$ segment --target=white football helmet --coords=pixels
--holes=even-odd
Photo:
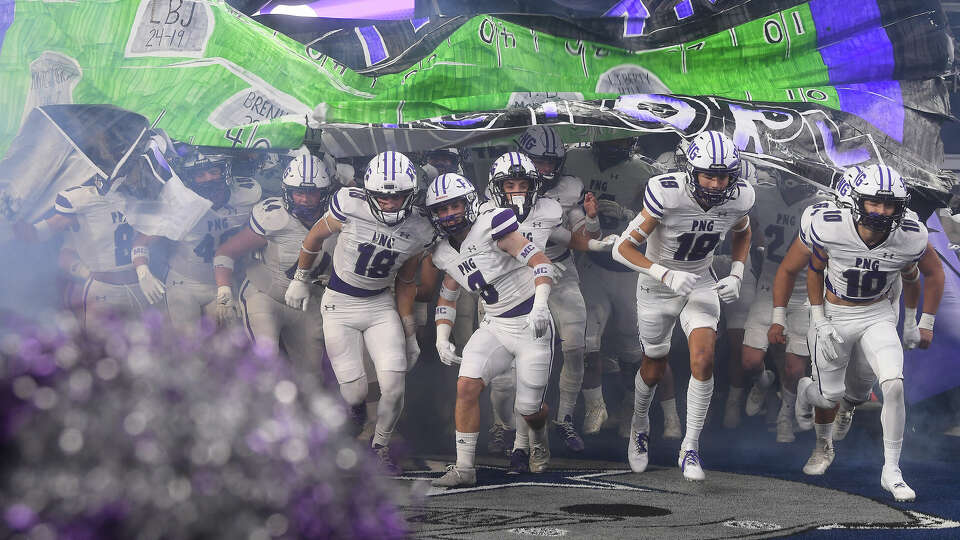
[[[427,176],[431,181],[441,174],[450,173],[462,174],[461,164],[462,157],[459,151],[454,147],[430,150],[423,153],[423,158],[424,162],[422,167]]]
[[[383,223],[392,226],[401,223],[410,213],[417,195],[418,179],[416,168],[408,157],[396,151],[388,151],[376,155],[369,163],[364,176],[363,187],[371,211],[376,218]],[[386,211],[382,208],[378,198],[388,198],[398,196],[403,200],[397,209]]]
[[[866,174],[865,167],[857,166],[853,166],[846,169],[842,176],[834,187],[836,202],[838,206],[853,209],[854,203],[851,194],[853,190],[853,186],[856,182],[857,178]]]
[[[900,174],[889,166],[875,164],[862,168],[862,173],[849,181],[852,188],[849,195],[853,205],[853,214],[856,221],[868,229],[881,232],[888,232],[900,226],[905,215],[910,198],[905,184]],[[894,212],[890,215],[871,213],[867,211],[864,203],[868,201],[888,204],[894,206]]]
[[[678,160],[688,174],[688,188],[694,197],[709,205],[714,206],[720,205],[737,197],[739,193],[737,182],[742,171],[742,167],[738,149],[732,139],[720,132],[714,131],[705,131],[694,137],[690,142],[682,156],[678,156]],[[716,190],[701,187],[698,177],[699,173],[728,175],[729,181],[725,188]]]
[[[469,228],[475,222],[479,212],[479,202],[475,188],[468,179],[455,173],[446,173],[435,178],[427,190],[425,204],[432,224],[440,235],[453,235]],[[458,199],[463,199],[465,208],[463,213],[439,217],[438,212],[441,208]]]
[[[509,208],[513,209],[519,220],[523,220],[536,203],[541,184],[541,176],[530,158],[519,152],[506,152],[495,160],[490,170],[487,189],[494,203],[501,208]],[[504,181],[511,180],[528,180],[527,191],[507,194],[504,188]]]
[[[548,190],[554,187],[562,170],[566,156],[565,146],[561,138],[552,127],[539,125],[535,125],[528,128],[516,141],[519,151],[529,157],[534,164],[543,179],[543,189]]]
[[[284,172],[281,185],[282,189],[284,206],[291,215],[303,221],[314,221],[326,211],[333,185],[331,173],[323,160],[305,150],[301,150],[288,165]],[[312,194],[319,192],[319,196],[311,195],[309,204],[297,203],[294,194]]]

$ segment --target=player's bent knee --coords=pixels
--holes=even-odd
[[[366,376],[362,376],[352,381],[340,384],[340,392],[345,401],[351,406],[360,404],[364,402],[367,396],[368,390],[368,384]]]
[[[457,384],[457,398],[460,399],[470,400],[477,399],[482,391],[484,386],[482,379],[471,378],[467,377],[459,377]]]
[[[884,402],[893,401],[902,401],[904,396],[903,381],[900,377],[880,381],[880,385],[883,395]]]
[[[666,359],[670,351],[670,342],[665,342],[667,343],[651,344],[644,343],[642,350],[643,354],[651,359],[656,360]]]

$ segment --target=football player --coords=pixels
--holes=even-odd
[[[549,260],[537,246],[519,233],[516,215],[511,208],[499,208],[490,202],[479,205],[474,187],[462,176],[446,173],[435,179],[427,193],[426,204],[433,224],[447,237],[437,245],[432,257],[433,264],[445,273],[436,310],[437,346],[441,361],[449,365],[460,364],[455,415],[457,460],[433,485],[439,487],[473,486],[477,481],[474,460],[479,428],[479,396],[484,386],[499,374],[508,372],[515,364],[517,393],[515,407],[528,429],[530,452],[529,469],[537,474],[547,467],[550,456],[546,425],[548,411],[543,399],[552,364],[555,333],[548,303],[555,272]],[[478,295],[486,302],[484,320],[464,348],[462,359],[455,354],[455,347],[449,340],[461,286]],[[518,161],[511,168],[525,167]]]
[[[941,263],[929,243],[926,227],[906,211],[909,197],[904,181],[896,171],[884,165],[869,165],[850,181],[853,207],[819,212],[812,216],[806,235],[812,246],[811,271],[807,273],[808,295],[811,305],[810,330],[808,334],[816,379],[802,378],[798,384],[797,415],[804,413],[813,407],[832,411],[843,397],[845,374],[853,349],[860,349],[879,380],[884,399],[881,417],[883,432],[884,460],[880,484],[899,501],[913,501],[916,494],[903,479],[899,464],[905,421],[903,386],[903,352],[896,330],[897,316],[885,296],[899,274],[903,278],[906,315],[904,337],[911,344],[927,349],[932,341],[934,318],[943,293],[944,279]],[[920,293],[919,277],[924,276],[924,306],[919,325],[915,319]],[[817,450],[825,450],[832,462],[833,448],[821,449],[819,436]]]
[[[300,374],[301,383],[311,390],[319,384],[324,347],[321,309],[315,305],[308,313],[285,306],[284,294],[294,275],[301,241],[311,226],[326,209],[333,187],[330,181],[330,173],[319,158],[302,149],[289,164],[281,180],[283,197],[268,197],[253,207],[246,227],[231,236],[216,249],[213,259],[214,272],[217,285],[217,318],[221,325],[229,324],[240,315],[252,340],[277,352],[281,339],[288,355]],[[262,250],[261,263],[248,268],[245,279],[239,288],[239,310],[232,288],[235,263],[245,255],[256,250]],[[329,274],[333,239],[308,274],[312,288],[321,289],[323,279]]]
[[[341,188],[331,200],[329,210],[313,225],[302,244],[297,268],[285,294],[287,306],[306,310],[311,302],[311,270],[327,239],[338,233],[329,282],[320,300],[323,314],[323,331],[327,351],[343,397],[353,409],[363,408],[368,388],[362,353],[365,345],[376,369],[381,391],[377,422],[371,444],[385,470],[394,475],[401,471],[389,454],[389,441],[402,411],[406,373],[419,356],[413,307],[417,290],[415,279],[420,253],[432,244],[435,233],[430,221],[419,213],[414,204],[417,194],[417,171],[412,162],[400,152],[388,151],[376,155],[366,169],[362,188]],[[395,282],[396,299],[389,288]]]
[[[649,404],[666,365],[674,326],[678,318],[688,339],[692,377],[688,385],[686,434],[681,444],[678,463],[687,481],[702,481],[705,477],[699,454],[699,438],[713,391],[713,360],[720,300],[729,303],[738,298],[751,235],[748,213],[753,206],[755,195],[753,188],[739,178],[741,170],[739,151],[731,139],[722,133],[707,131],[695,136],[685,152],[684,171],[664,174],[650,179],[645,192],[643,209],[618,240],[613,252],[617,260],[640,273],[637,283],[637,305],[639,333],[644,352],[643,362],[635,380],[635,407],[628,449],[629,463],[635,472],[644,472],[648,463]],[[727,233],[733,231],[731,274],[719,281],[711,269],[714,249]],[[645,253],[639,249],[646,243]]]
[[[601,342],[605,333],[614,338],[603,345],[606,352],[614,351],[621,362],[630,372],[641,363],[642,349],[637,338],[635,295],[638,274],[614,260],[610,253],[592,252],[578,259],[578,271],[587,314],[585,344],[585,371],[582,391],[585,401],[583,434],[598,433],[609,415],[602,396],[601,379]],[[594,237],[620,233],[635,215],[634,209],[640,208],[647,179],[665,172],[661,165],[635,152],[637,138],[623,138],[607,141],[595,141],[589,147],[571,149],[567,154],[564,171],[581,178],[588,193],[583,200],[597,196],[597,217],[585,216],[585,233]],[[675,399],[662,393],[661,406],[664,412],[666,437],[679,438],[680,431]],[[628,390],[624,403],[631,412],[633,403]],[[668,369],[665,377],[672,382],[672,374]],[[608,321],[616,327],[607,333]],[[631,417],[629,413],[622,416],[621,420]]]
[[[250,178],[233,178],[231,166],[232,156],[197,151],[184,162],[182,176],[185,185],[212,203],[211,209],[183,239],[173,243],[169,262],[170,266],[165,287],[150,272],[148,266],[150,245],[158,238],[139,234],[134,241],[133,258],[142,291],[149,301],[156,302],[166,293],[168,310],[173,325],[182,330],[194,327],[217,297],[217,288],[213,270],[213,259],[217,248],[249,222],[251,209],[261,198],[261,187]]]
[[[764,369],[764,357],[769,343],[767,335],[773,317],[773,283],[779,264],[783,261],[792,239],[798,237],[802,212],[806,207],[824,200],[813,186],[803,181],[772,172],[766,173],[772,181],[761,183],[756,187],[757,201],[755,208],[753,225],[761,233],[764,246],[761,271],[755,298],[746,321],[742,355],[743,369],[747,374],[759,374],[772,380],[772,373]],[[808,362],[809,353],[805,338],[808,327],[808,309],[806,305],[806,280],[797,280],[790,302],[786,307],[786,315],[789,319],[785,356],[778,364],[783,366],[781,373],[781,405],[777,419],[777,442],[788,443],[794,441],[794,407],[796,399],[796,385]],[[746,403],[748,416],[756,414],[763,403],[763,393],[752,391]],[[759,383],[754,388],[763,387]]]

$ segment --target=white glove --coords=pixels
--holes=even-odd
[[[528,325],[534,329],[535,337],[539,339],[545,335],[550,325],[551,319],[551,315],[547,303],[541,304],[534,302],[533,306],[528,316]]]
[[[905,349],[913,349],[919,346],[921,339],[920,333],[916,318],[916,308],[905,308],[904,322],[902,343]]]
[[[456,354],[456,346],[447,339],[442,339],[438,337],[436,344],[436,346],[441,362],[448,366],[455,364],[461,364],[462,358]]]
[[[832,323],[824,314],[823,304],[811,306],[811,321],[815,326],[817,332],[816,345],[818,355],[830,363],[840,358],[836,346],[844,342],[836,328]]]
[[[648,274],[664,283],[675,293],[681,296],[685,296],[690,294],[699,278],[697,274],[676,270],[670,270],[658,264],[653,264],[648,270]]]
[[[733,303],[740,297],[740,289],[742,282],[742,276],[744,268],[744,264],[739,261],[734,261],[731,266],[730,275],[722,279],[712,288],[718,292],[720,299],[725,303]]]
[[[217,301],[216,315],[218,326],[223,327],[227,326],[235,320],[239,319],[239,311],[230,286],[218,286],[216,302]]]
[[[157,279],[150,271],[147,265],[140,265],[136,267],[136,272],[138,276],[139,287],[150,304],[156,304],[162,299],[165,293],[165,289],[164,284]]]
[[[610,234],[600,240],[592,239],[588,240],[587,246],[590,251],[610,251],[620,236],[616,234]]]
[[[310,297],[310,287],[304,280],[292,279],[285,293],[285,301],[286,305],[292,308],[306,311]]]

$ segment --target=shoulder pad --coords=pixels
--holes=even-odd
[[[79,185],[61,191],[56,195],[54,208],[58,213],[71,214],[75,213],[80,209],[90,204],[95,198],[100,198],[95,187]]]
[[[665,209],[675,207],[679,198],[685,194],[686,173],[667,173],[652,177],[648,182],[645,189],[643,206],[650,215],[658,219],[663,219]]]
[[[479,208],[479,215],[482,215],[490,213],[501,209],[492,201],[484,201]]]
[[[366,207],[366,195],[362,189],[354,187],[342,187],[330,198],[330,211],[337,220],[344,222],[352,215],[356,215],[361,206]]]
[[[753,186],[745,181],[741,180],[736,183],[739,188],[739,195],[736,200],[739,206],[740,206],[744,213],[748,212],[754,205],[756,201],[756,193]]]
[[[563,207],[561,203],[552,198],[543,197],[537,200],[537,206],[542,219],[555,220],[559,223],[562,219],[563,215]]]
[[[238,177],[235,181],[231,189],[229,204],[235,207],[251,206],[258,202],[262,196],[262,189],[259,183],[250,178]]]
[[[281,230],[286,227],[290,220],[290,215],[286,210],[280,197],[272,197],[263,200],[252,209],[250,220],[250,226],[253,231],[260,235],[264,235]]]

